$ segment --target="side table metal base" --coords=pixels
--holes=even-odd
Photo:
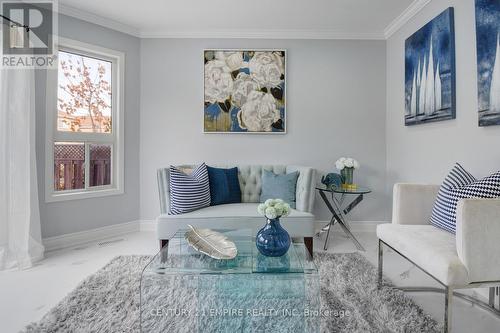
[[[364,247],[361,244],[352,233],[344,217],[347,214],[363,200],[363,194],[358,195],[345,209],[341,209],[341,201],[339,203],[332,192],[332,204],[326,195],[323,190],[319,189],[319,193],[332,215],[330,222],[321,229],[321,231],[316,234],[318,236],[324,232],[328,232],[327,233],[324,246],[324,250],[327,250],[328,246],[329,237],[330,231],[337,222],[344,232],[353,242],[357,249],[361,251],[365,251]]]

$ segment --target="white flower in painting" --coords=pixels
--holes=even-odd
[[[337,161],[336,164],[336,168],[339,170],[343,170],[345,166],[343,162]]]
[[[280,119],[280,113],[276,106],[276,102],[274,98],[271,94],[258,91],[252,91],[248,96],[246,102],[238,113],[238,121],[241,128],[246,129],[251,132],[268,132],[272,131],[272,124]]]
[[[219,102],[223,102],[230,97],[233,90],[233,80],[229,68],[224,61],[218,60],[211,60],[205,64],[205,72],[204,76],[205,86],[205,102],[214,103]]]
[[[232,96],[232,100],[233,104],[240,108],[244,104],[246,103],[248,95],[253,91],[261,90],[259,84],[251,78],[251,76],[241,71],[237,76],[234,82],[234,87]]]
[[[360,165],[358,161],[356,160],[354,160],[354,167],[355,169],[359,169],[360,167]]]
[[[255,52],[254,56],[250,59],[249,63],[249,67],[250,73],[253,79],[259,83],[263,87],[275,87],[279,85],[282,81],[281,76],[285,74],[285,70],[284,57],[278,52],[271,52]]]
[[[269,219],[274,219],[278,217],[276,210],[274,207],[267,207],[265,211],[265,216]]]
[[[244,60],[243,56],[243,52],[239,51],[218,51],[214,53],[217,60],[225,61],[226,64],[231,71],[234,71],[248,66],[248,65]]]

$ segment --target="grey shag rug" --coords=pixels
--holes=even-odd
[[[296,320],[294,312],[277,312],[298,307],[311,300],[300,299],[301,290],[313,290],[307,281],[301,283],[294,280],[266,281],[259,280],[244,285],[228,276],[213,276],[193,289],[190,278],[173,278],[168,283],[168,288],[158,289],[158,283],[143,282],[143,297],[147,297],[149,306],[142,309],[143,322],[147,324],[142,332],[281,332],[309,332],[319,327],[321,332],[439,332],[441,327],[401,291],[387,287],[378,290],[376,286],[377,273],[375,268],[359,253],[341,254],[315,253],[315,260],[320,272],[320,293],[321,311],[302,320]],[[114,259],[102,269],[87,278],[39,321],[26,327],[23,332],[140,332],[140,279],[142,270],[151,258],[147,256],[121,256]],[[220,310],[222,299],[226,308],[237,309],[260,309],[251,316],[238,317],[239,313],[224,313]],[[275,312],[262,312],[263,306],[267,309],[273,308]],[[214,308],[220,312],[206,312]],[[312,300],[311,307],[318,307]]]

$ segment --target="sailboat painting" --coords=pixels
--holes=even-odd
[[[483,126],[500,125],[500,0],[476,0],[475,4],[476,12],[477,59],[478,79],[478,94],[479,116],[479,126]]]
[[[405,40],[405,126],[445,120],[455,119],[456,113],[455,80],[455,51],[454,28],[454,9],[450,7]]]

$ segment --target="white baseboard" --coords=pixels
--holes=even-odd
[[[50,251],[67,248],[114,237],[120,235],[134,232],[145,231],[156,231],[156,220],[148,220],[138,220],[99,228],[52,237],[44,238],[43,242],[46,251]],[[351,230],[354,232],[375,232],[377,224],[387,223],[383,221],[354,221],[350,223]],[[329,222],[327,221],[315,221],[315,227],[318,231],[323,226]]]
[[[140,231],[156,231],[156,220],[154,219],[148,220],[144,219],[139,221],[141,222],[139,223],[140,227]]]
[[[112,225],[94,229],[78,232],[52,237],[44,238],[43,242],[46,251],[51,251],[71,247],[101,240],[129,233],[140,231],[140,220]]]
[[[370,232],[375,233],[376,229],[379,224],[390,223],[387,221],[348,221],[351,232]],[[328,221],[315,221],[315,229],[318,231],[324,226],[330,222]],[[337,223],[334,228],[340,228]]]

